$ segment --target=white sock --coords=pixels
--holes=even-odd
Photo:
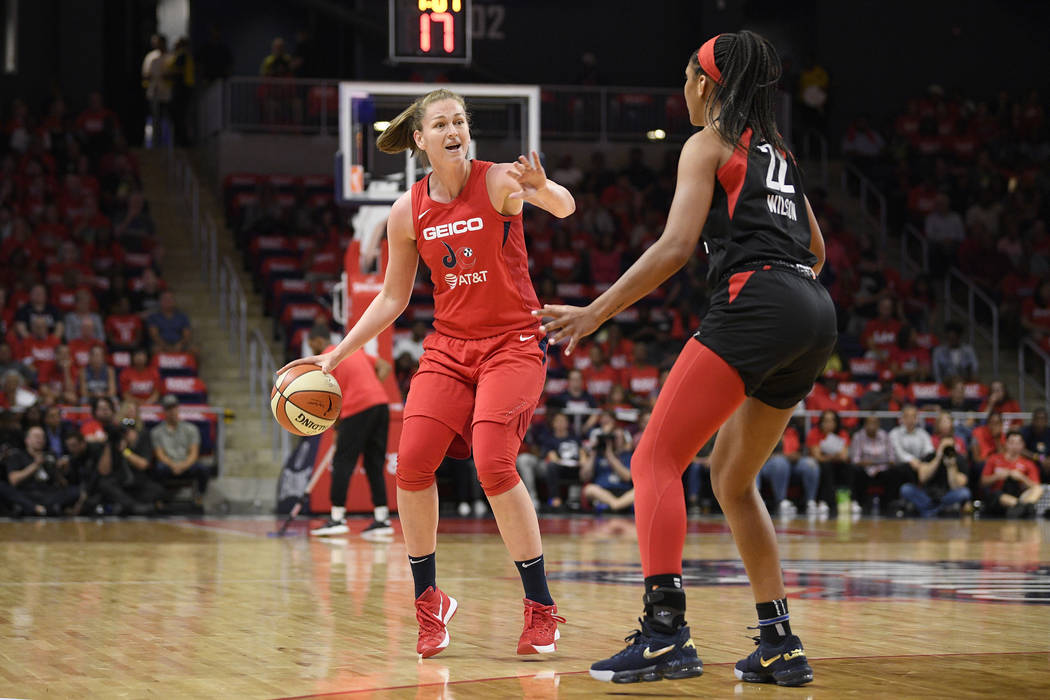
[[[379,522],[386,522],[389,518],[389,511],[388,506],[378,506],[374,508],[374,519]]]
[[[339,521],[344,520],[345,516],[345,507],[332,506],[331,511],[331,516],[332,520]]]

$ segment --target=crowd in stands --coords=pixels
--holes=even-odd
[[[1050,238],[1047,231],[1047,204],[1050,187],[1043,164],[1050,158],[1050,129],[1047,124],[1045,98],[1035,88],[1022,95],[1001,92],[992,99],[973,99],[948,93],[935,84],[924,94],[908,101],[892,121],[881,129],[862,118],[853,123],[842,141],[842,152],[867,173],[888,197],[891,229],[899,230],[908,223],[924,237],[929,248],[929,276],[938,278],[954,265],[982,287],[999,305],[1001,334],[1008,346],[1015,346],[1022,338],[1030,337],[1045,349],[1050,349]]]
[[[117,117],[95,92],[78,115],[57,96],[37,115],[20,99],[13,100],[0,124],[0,399],[0,513],[37,515],[71,513],[150,513],[165,509],[171,495],[169,486],[191,481],[196,498],[204,491],[209,473],[199,460],[201,442],[200,415],[191,423],[179,419],[179,403],[206,403],[206,390],[198,377],[191,323],[160,275],[164,256],[142,188],[137,159],[129,150]]]

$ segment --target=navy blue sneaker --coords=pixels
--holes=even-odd
[[[790,635],[783,638],[778,646],[762,643],[760,637],[754,637],[757,648],[747,657],[737,662],[734,671],[736,678],[747,682],[764,683],[775,683],[782,686],[800,686],[813,681],[813,670],[809,665],[802,645],[797,635]]]
[[[597,680],[618,683],[631,683],[641,681],[657,681],[661,679],[681,679],[701,676],[702,665],[691,637],[689,627],[684,625],[671,634],[660,633],[643,619],[639,618],[641,628],[626,636],[627,647],[610,658],[594,663],[590,668],[590,675]]]

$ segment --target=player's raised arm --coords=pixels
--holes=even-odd
[[[340,343],[329,353],[307,357],[292,361],[280,369],[278,374],[298,364],[312,363],[320,365],[323,371],[329,372],[344,359],[392,324],[408,305],[417,270],[419,258],[411,218],[411,202],[410,193],[404,193],[392,206],[388,223],[389,259],[382,289]]]
[[[658,240],[606,291],[586,307],[547,305],[533,314],[548,318],[543,327],[552,342],[569,340],[564,353],[570,354],[583,337],[595,331],[602,323],[648,294],[683,266],[695,249],[710,207],[716,171],[724,149],[712,130],[695,134],[685,143],[680,160],[676,188],[666,227]]]
[[[563,186],[547,178],[538,154],[532,150],[530,159],[522,155],[514,163],[500,164],[496,174],[498,186],[502,189],[504,205],[501,209],[504,213],[521,211],[519,202],[524,201],[544,209],[559,218],[564,218],[575,212],[575,202],[571,193]]]

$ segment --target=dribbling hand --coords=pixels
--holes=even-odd
[[[582,339],[593,332],[601,325],[601,319],[594,314],[590,307],[581,307],[565,305],[544,305],[542,309],[532,311],[533,316],[549,319],[544,321],[541,329],[547,336],[550,343],[555,344],[564,340],[568,340],[564,353],[569,356]]]
[[[309,356],[297,359],[290,362],[275,372],[278,376],[294,366],[306,364],[313,364],[319,366],[325,374],[330,374],[334,366],[332,362],[331,352],[318,355]]]
[[[531,161],[522,155],[512,164],[509,173],[522,186],[520,191],[509,194],[510,199],[528,199],[546,187],[547,179],[545,172],[537,152],[531,151]]]

